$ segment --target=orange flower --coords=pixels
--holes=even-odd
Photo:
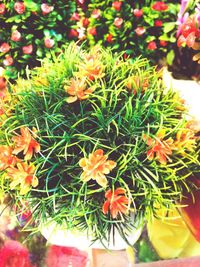
[[[153,139],[149,137],[146,136],[146,134],[143,135],[143,139],[150,148],[147,152],[147,157],[149,160],[153,160],[156,154],[156,156],[157,160],[162,164],[166,164],[168,159],[170,161],[169,155],[173,154],[172,153],[172,150],[175,149],[173,142],[174,142],[172,138],[168,138],[167,140],[163,140],[163,139],[165,136],[165,129],[164,131],[163,129],[158,131],[156,136],[155,139]]]
[[[73,78],[70,81],[70,85],[68,86],[64,86],[66,92],[71,96],[67,98],[67,102],[70,103],[72,103],[78,100],[83,100],[87,99],[90,94],[95,90],[95,88],[94,86],[87,89],[87,84],[85,83],[85,79]]]
[[[22,163],[17,163],[17,166],[15,167],[9,167],[7,170],[7,178],[12,180],[11,184],[10,185],[11,191],[19,185],[20,187],[20,194],[24,195],[25,194],[32,189],[29,187],[37,187],[38,183],[38,180],[36,176],[35,175],[35,167],[32,165],[28,165],[27,163],[21,162]]]
[[[4,145],[1,145],[0,148],[0,171],[4,170],[8,167],[12,165],[15,165],[17,161],[16,155],[15,157],[12,153],[12,148],[8,146]]]
[[[136,76],[132,76],[131,78],[130,76],[126,85],[129,91],[133,92],[134,94],[135,96],[140,88],[141,88],[143,93],[148,88],[149,82],[147,78],[143,78]]]
[[[92,81],[96,79],[94,78],[101,78],[105,75],[103,71],[104,68],[102,63],[100,59],[100,57],[98,53],[98,49],[93,49],[90,54],[86,55],[84,61],[79,67],[79,73],[76,73],[81,77],[87,77],[88,79]]]
[[[118,188],[113,192],[110,190],[107,191],[105,195],[106,199],[107,199],[104,204],[102,208],[103,213],[106,214],[107,214],[109,210],[112,217],[112,218],[116,218],[119,212],[120,213],[126,214],[128,210],[127,204],[129,204],[129,199],[125,196],[126,190],[122,188]]]
[[[40,146],[38,142],[36,142],[34,138],[33,139],[28,128],[27,127],[23,127],[20,129],[21,135],[15,136],[11,139],[14,141],[16,147],[15,148],[13,151],[14,154],[17,154],[23,151],[24,156],[25,155],[24,159],[27,160],[31,159],[31,156],[32,158],[34,152],[37,153],[40,151]],[[33,133],[35,130],[36,129],[33,129]]]
[[[176,136],[176,140],[175,140],[174,144],[176,148],[177,149],[183,152],[183,149],[186,149],[190,151],[193,151],[195,144],[195,136],[194,131],[193,131],[189,129],[185,129],[178,131]]]
[[[92,179],[96,181],[100,186],[105,187],[107,186],[107,180],[105,174],[109,174],[112,169],[115,168],[116,164],[117,163],[111,160],[107,160],[108,156],[106,155],[104,155],[104,153],[102,149],[98,149],[93,153],[89,154],[89,158],[83,158],[79,161],[79,165],[82,167],[84,172],[80,175],[82,176],[80,177],[82,181],[86,182]]]

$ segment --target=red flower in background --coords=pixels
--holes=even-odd
[[[89,33],[87,34],[90,34],[94,36],[97,35],[97,32],[95,27],[91,27],[93,28],[88,28],[87,32]]]
[[[49,38],[45,38],[44,43],[46,48],[52,48],[54,46],[55,42],[54,40]]]
[[[3,246],[0,250],[0,267],[33,267],[29,259],[29,254],[28,249],[23,246],[18,242],[13,240],[8,240],[7,242],[6,240]]]
[[[125,196],[126,190],[122,188],[117,188],[116,190],[112,191],[113,190],[108,190],[105,195],[106,199],[107,199],[104,204],[102,208],[103,213],[106,214],[107,214],[110,209],[111,218],[116,218],[120,212],[121,213],[126,214],[128,210],[128,207],[129,199]]]
[[[4,4],[0,4],[0,15],[1,15],[5,14],[6,10],[6,8]]]
[[[185,44],[189,47],[192,47],[194,44],[197,37],[199,37],[199,33],[200,33],[196,22],[195,19],[196,18],[191,18],[189,17],[181,27],[181,34],[177,42],[177,44],[180,48],[181,45],[187,43]]]
[[[154,22],[154,26],[157,27],[162,27],[163,23],[161,20],[155,20]]]
[[[19,42],[21,39],[21,33],[17,30],[16,30],[12,32],[11,36],[11,40],[15,42]]]
[[[87,28],[89,24],[89,19],[88,18],[84,18],[82,21],[82,23],[83,27]]]
[[[117,11],[120,11],[121,10],[122,2],[120,1],[115,1],[112,3],[112,7]]]
[[[7,83],[5,78],[1,76],[0,77],[0,91],[4,91],[6,89]],[[1,98],[1,94],[0,92],[0,96]],[[1,152],[0,151],[0,153],[1,153]]]
[[[143,27],[137,27],[135,30],[136,34],[139,36],[143,35],[146,31],[147,30]]]
[[[7,55],[6,56],[4,60],[3,59],[3,63],[5,66],[9,66],[13,65],[14,61],[12,57],[13,56]]]
[[[24,13],[26,8],[24,3],[22,2],[16,2],[14,5],[14,7],[15,11],[19,14],[23,14]]]
[[[77,38],[79,34],[78,34],[77,30],[73,29],[70,29],[69,34],[69,38]]]
[[[42,14],[44,15],[48,14],[54,10],[54,7],[53,6],[49,6],[47,3],[43,3],[41,6]]]
[[[152,50],[156,50],[157,48],[156,42],[154,41],[152,41],[148,43],[147,49]]]
[[[23,53],[26,54],[32,54],[33,50],[33,46],[31,43],[30,45],[24,46],[22,48]]]
[[[191,177],[190,180],[195,187],[193,188],[192,192],[188,191],[183,192],[183,195],[181,203],[181,209],[180,207],[181,214],[186,224],[189,228],[192,233],[199,243],[200,241],[200,215],[199,211],[200,203],[200,181],[199,177]]]
[[[163,40],[160,40],[160,45],[163,47],[167,46],[168,42]]]
[[[152,6],[152,9],[158,11],[166,11],[168,9],[168,5],[161,1],[157,1],[159,2],[155,2]]]
[[[118,17],[116,19],[115,17],[114,24],[118,29],[120,29],[123,23],[123,19]]]
[[[141,9],[134,9],[133,12],[134,16],[139,17],[143,16],[143,10]]]
[[[106,40],[108,43],[112,43],[113,41],[113,35],[109,33],[106,38]]]
[[[0,47],[0,52],[5,53],[7,53],[10,49],[10,45],[7,43],[2,43]]]

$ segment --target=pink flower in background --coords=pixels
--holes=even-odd
[[[112,7],[117,11],[120,11],[121,10],[122,2],[120,1],[115,1],[112,3]]]
[[[80,19],[80,17],[78,13],[76,12],[74,12],[71,17],[71,20],[75,21],[79,21]]]
[[[168,9],[168,5],[165,3],[161,1],[159,1],[155,2],[152,6],[152,9],[156,11],[166,11]]]
[[[21,39],[21,33],[17,30],[16,30],[12,32],[11,36],[11,40],[15,42],[19,42]]]
[[[97,32],[95,27],[91,27],[93,28],[88,28],[87,32],[89,33],[87,34],[90,34],[94,36],[97,35]]]
[[[54,10],[54,7],[47,4],[48,3],[43,3],[41,6],[42,14],[44,15],[48,14]]]
[[[27,248],[26,248],[18,242],[13,240],[7,240],[2,247],[1,249],[0,247],[0,267],[33,267],[29,259],[29,252]]]
[[[14,61],[12,57],[13,56],[7,55],[6,56],[4,60],[3,59],[3,63],[5,66],[9,66],[13,65]]]
[[[16,2],[14,5],[14,7],[15,11],[19,14],[23,14],[24,13],[26,8],[24,3],[22,2]]]
[[[6,11],[6,8],[4,4],[2,4],[4,3],[0,4],[0,15],[4,15]]]
[[[155,20],[154,22],[154,26],[157,27],[162,27],[163,23],[161,20]]]
[[[92,11],[92,15],[91,16],[96,19],[100,18],[101,14],[101,10],[99,9],[95,9]]]
[[[109,33],[106,38],[106,40],[108,43],[112,43],[113,41],[113,35]]]
[[[118,17],[116,19],[115,17],[114,24],[118,29],[120,29],[123,23],[123,19]]]
[[[147,30],[143,27],[137,27],[135,30],[136,34],[139,36],[143,35],[146,31]]]
[[[150,43],[149,41],[147,48],[150,50],[156,50],[157,49],[157,45],[156,45],[155,41],[151,41]]]
[[[143,10],[141,9],[135,9],[134,8],[133,13],[135,17],[139,17],[143,16]]]
[[[33,46],[31,43],[30,45],[24,46],[22,48],[23,53],[26,54],[32,54],[33,50]]]
[[[160,45],[163,47],[167,46],[168,42],[164,40],[160,40]]]
[[[45,38],[44,43],[46,48],[52,48],[54,46],[55,42],[54,40],[49,38]]]
[[[7,43],[2,43],[0,47],[0,52],[3,53],[7,53],[10,49],[10,45]]]
[[[46,263],[47,267],[65,267],[69,266],[78,267],[86,267],[88,262],[88,254],[85,252],[81,251],[76,248],[72,247],[65,247],[53,245],[51,245],[48,249],[48,250],[46,258]]]

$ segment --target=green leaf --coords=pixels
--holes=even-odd
[[[167,22],[169,23],[165,23],[164,26],[164,33],[167,33],[171,31],[175,28],[176,24],[175,22]]]
[[[174,50],[170,50],[170,51],[167,55],[166,59],[168,64],[171,65],[173,64],[173,61],[175,57],[175,53]]]

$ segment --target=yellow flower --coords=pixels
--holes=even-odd
[[[8,167],[12,165],[15,165],[17,161],[17,157],[11,153],[13,152],[11,147],[5,145],[1,145],[0,148],[0,171],[4,170]]]
[[[107,180],[105,175],[110,173],[111,170],[116,167],[116,162],[115,162],[111,160],[107,160],[108,156],[104,154],[103,149],[99,149],[94,152],[90,154],[89,153],[89,158],[83,158],[79,161],[79,165],[83,168],[83,172],[80,177],[82,181],[86,182],[92,179],[96,181],[100,186],[105,187],[107,186]]]
[[[90,80],[92,81],[96,79],[94,78],[101,78],[105,75],[103,71],[104,69],[104,67],[99,54],[98,48],[94,48],[90,53],[85,56],[83,63],[79,65],[79,72],[76,74],[80,77],[86,77]]]
[[[144,78],[137,76],[131,76],[130,78],[129,76],[126,86],[127,87],[129,91],[134,93],[135,96],[140,89],[142,92],[146,91],[149,85],[149,81],[148,78]]]
[[[27,127],[23,127],[20,129],[21,135],[15,136],[11,139],[13,140],[15,144],[15,148],[13,151],[14,154],[17,154],[23,151],[24,156],[25,155],[24,159],[27,160],[31,159],[33,155],[34,152],[37,153],[40,151],[40,147],[39,143],[35,141],[35,140],[31,135],[29,130]],[[33,130],[34,132],[34,129]]]
[[[195,146],[195,140],[194,131],[193,131],[189,129],[182,129],[184,130],[180,130],[177,132],[176,139],[174,143],[175,146],[177,150],[181,151],[182,153],[186,153],[182,150],[194,151],[193,150]]]
[[[19,163],[17,163],[16,167],[9,167],[7,170],[7,178],[12,180],[12,181],[10,184],[11,191],[19,185],[20,187],[20,194],[23,195],[30,191],[31,187],[37,187],[38,183],[38,180],[36,176],[35,175],[35,166],[33,165],[28,165],[27,163],[23,162]]]
[[[87,99],[90,94],[95,90],[95,87],[93,86],[89,88],[87,88],[87,83],[86,85],[85,79],[73,78],[70,80],[70,84],[68,86],[64,86],[65,91],[71,96],[67,98],[67,102],[70,103],[72,103],[78,100],[83,100]]]

